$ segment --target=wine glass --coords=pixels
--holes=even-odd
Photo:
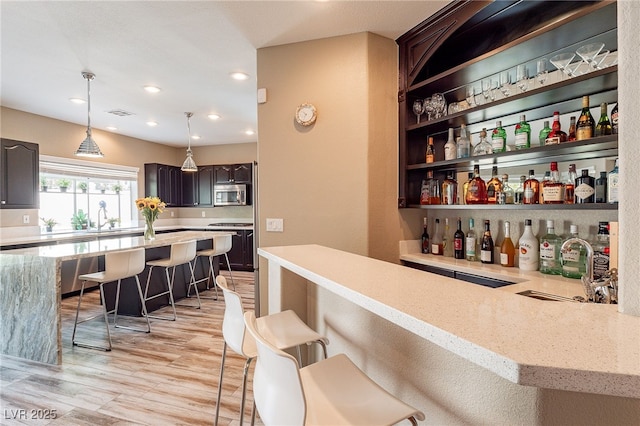
[[[496,96],[492,95],[492,80],[490,79],[484,79],[482,82],[482,93],[484,97],[485,101],[485,103],[489,101],[490,96],[492,99],[490,100],[494,101]]]
[[[499,76],[499,79],[500,89],[502,93],[506,98],[510,95],[511,77],[509,71],[502,71]]]
[[[476,106],[475,97],[475,87],[472,85],[468,85],[466,89],[466,100],[470,107],[472,107]]]
[[[576,53],[581,57],[583,61],[595,68],[598,66],[594,62],[595,57],[599,54],[604,47],[604,43],[591,43],[580,47],[577,49]]]
[[[546,58],[542,58],[537,61],[537,72],[536,76],[537,80],[541,86],[546,82],[548,75],[548,67],[547,62],[548,62]]]
[[[518,87],[523,93],[528,89],[529,81],[528,69],[525,64],[521,64],[516,67],[516,78]]]
[[[604,63],[606,59],[610,52],[609,50],[604,50],[606,51],[601,51],[594,59],[592,63],[595,68],[600,69],[607,67]]]
[[[427,120],[430,121],[434,112],[434,106],[433,101],[431,97],[428,97],[424,99],[423,103],[424,107],[424,111],[427,115]]]
[[[570,77],[572,76],[572,72],[569,65],[574,58],[576,53],[571,52],[567,53],[558,54],[552,57],[550,61],[557,69],[561,71],[563,77],[565,74]]]
[[[417,123],[420,123],[420,118],[421,116],[424,112],[424,105],[422,100],[418,99],[414,101],[413,106],[413,111],[415,115],[416,113],[417,119]]]
[[[435,119],[440,118],[445,115],[447,110],[446,105],[446,101],[444,95],[439,93],[437,93],[432,95],[431,100],[432,98],[433,107],[435,114]]]

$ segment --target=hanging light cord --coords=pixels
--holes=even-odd
[[[90,138],[91,134],[91,111],[90,90],[90,82],[94,77],[95,76],[91,73],[86,72],[88,73],[83,73],[84,78],[87,80],[87,95],[88,115],[87,134]]]
[[[190,144],[191,140],[191,136],[190,119],[193,114],[190,112],[185,113],[185,114],[187,117],[188,136],[188,152],[191,152]]]

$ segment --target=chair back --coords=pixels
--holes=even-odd
[[[137,275],[143,271],[145,267],[145,248],[138,248],[129,250],[109,252],[105,253],[105,274],[114,279],[120,279],[130,277]]]
[[[253,382],[254,400],[261,419],[266,426],[297,425],[304,425],[306,416],[306,401],[296,359],[292,356],[278,349],[266,341],[257,330],[255,312],[249,311],[244,314],[245,324],[249,333],[255,339],[258,353]]]
[[[228,286],[224,276],[218,275],[216,278],[216,283],[223,291],[225,306],[222,329],[223,333],[223,337],[228,346],[235,352],[247,358],[255,357],[256,352],[255,343],[249,334],[247,335],[243,314],[244,310],[242,304],[242,300],[239,294],[231,290]]]
[[[213,249],[216,254],[222,254],[226,253],[230,251],[232,247],[232,235],[217,235],[213,237]]]
[[[196,254],[196,249],[197,243],[194,239],[193,241],[180,242],[172,244],[171,247],[170,262],[172,266],[181,265],[190,262],[195,258]]]

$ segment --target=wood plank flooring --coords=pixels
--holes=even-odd
[[[78,296],[62,299],[63,362],[62,366],[52,366],[5,356],[0,358],[0,425],[213,425],[223,341],[221,327],[224,309],[224,302],[220,291],[220,300],[202,299],[202,310],[183,306],[177,306],[178,321],[151,320],[151,334],[110,327],[114,350],[108,352],[72,346],[71,337]],[[244,360],[228,349],[220,412],[220,425],[238,425]],[[245,309],[254,309],[253,273],[233,272],[236,288],[243,298]],[[99,319],[79,325],[76,338],[101,340],[106,337],[104,323]],[[83,298],[83,314],[100,314],[99,292],[93,291]],[[245,424],[249,424],[252,404],[251,385],[249,381],[245,414]],[[42,419],[53,410],[56,419]],[[133,325],[142,324],[141,319],[128,319]],[[170,309],[164,308],[155,313],[169,313]],[[207,291],[202,295],[213,296],[215,291]],[[255,424],[261,424],[258,417]]]

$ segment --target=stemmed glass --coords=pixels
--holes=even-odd
[[[473,107],[476,106],[475,97],[475,87],[472,85],[468,85],[466,89],[466,98],[467,102],[469,105],[469,107]]]
[[[418,99],[414,101],[413,106],[413,111],[415,115],[416,113],[417,118],[417,122],[419,125],[421,115],[425,112],[424,109],[423,101]]]
[[[437,93],[432,95],[431,100],[435,114],[435,119],[443,117],[446,113],[447,109],[446,102],[444,95],[440,94],[441,93]]]
[[[499,79],[500,89],[502,93],[506,98],[510,95],[511,77],[509,71],[502,71],[499,76]]]
[[[489,101],[490,96],[492,101],[495,100],[495,95],[492,90],[493,88],[492,80],[490,79],[486,79],[482,81],[482,93],[484,97],[485,101],[485,103]]]
[[[545,82],[548,76],[547,58],[542,58],[537,61],[537,72],[536,76],[540,86],[544,85]]]
[[[561,71],[563,76],[565,74],[570,77],[572,76],[572,71],[569,67],[569,65],[574,58],[576,53],[571,52],[567,53],[558,54],[552,57],[550,61],[557,69]]]
[[[527,69],[526,65],[522,64],[517,66],[516,71],[516,78],[518,87],[523,93],[528,89],[529,81],[528,69]]]
[[[611,52],[608,50],[604,50],[599,53],[594,59],[592,63],[593,67],[599,69],[605,68],[604,64],[605,60],[609,54]]]
[[[591,43],[580,47],[577,49],[576,53],[581,57],[583,61],[595,68],[598,66],[594,61],[597,55],[600,53],[604,46],[604,43]]]
[[[424,111],[427,115],[427,120],[431,120],[432,118],[433,113],[435,112],[434,107],[433,99],[430,97],[424,99],[423,103],[424,107]]]

